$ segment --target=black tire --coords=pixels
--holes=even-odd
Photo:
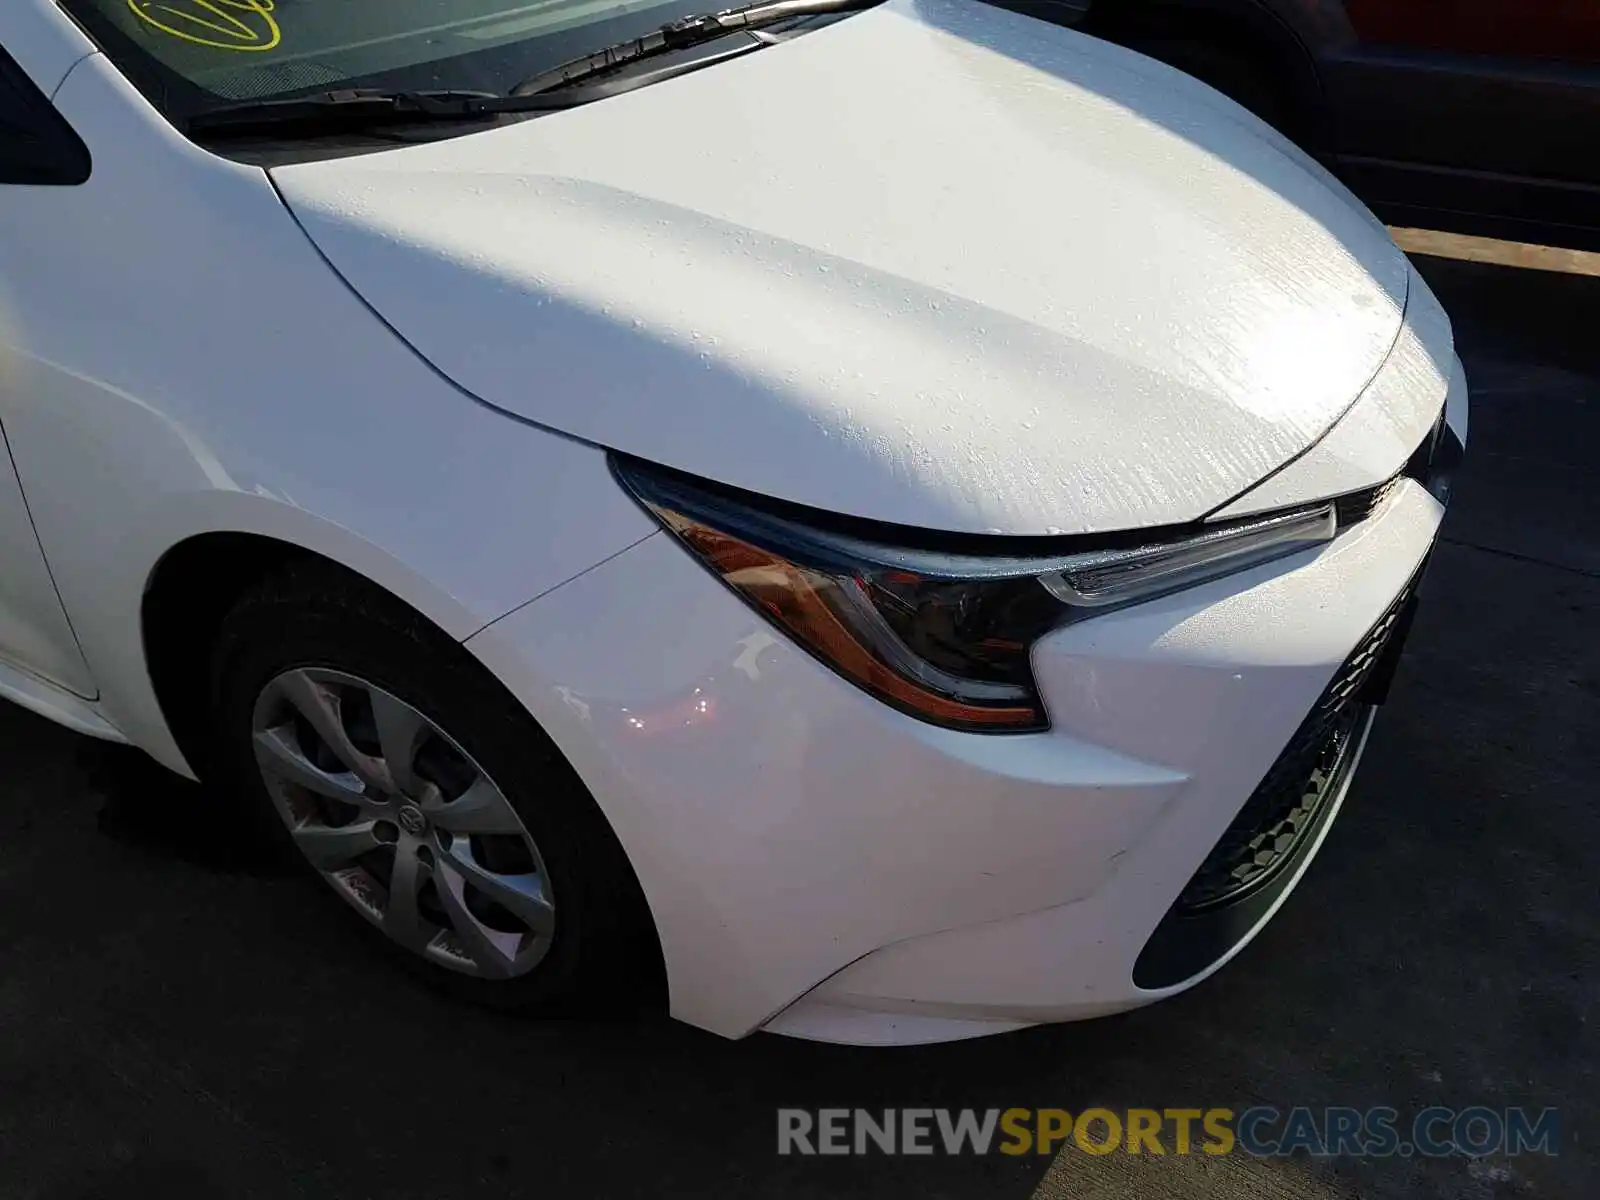
[[[560,908],[548,952],[528,974],[495,981],[461,974],[397,945],[334,894],[328,897],[370,941],[434,987],[486,1006],[552,1014],[609,1013],[659,1007],[665,995],[659,946],[637,878],[604,817],[568,763],[518,702],[462,647],[387,593],[332,565],[311,561],[288,569],[242,596],[225,618],[212,655],[212,695],[218,756],[231,788],[247,801],[252,824],[328,891],[321,875],[303,858],[273,804],[255,759],[251,733],[256,699],[271,680],[293,668],[327,668],[362,677],[412,706],[441,728],[497,783],[539,848]]]

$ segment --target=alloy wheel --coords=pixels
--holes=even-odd
[[[395,942],[448,969],[483,978],[508,979],[531,971],[548,953],[556,926],[550,878],[535,842],[501,789],[448,734],[413,706],[365,679],[331,669],[307,668],[284,671],[263,688],[253,709],[254,755],[272,801],[300,852],[340,895]]]

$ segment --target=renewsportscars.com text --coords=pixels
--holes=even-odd
[[[1086,1154],[1223,1155],[1242,1153],[1256,1156],[1435,1157],[1558,1153],[1558,1112],[1552,1108],[1428,1107],[1409,1115],[1391,1107],[1254,1107],[1087,1109],[1077,1113],[1055,1108],[964,1109],[912,1108],[872,1110],[837,1108],[777,1110],[777,1148],[780,1155],[919,1155],[1052,1154],[1067,1147]]]

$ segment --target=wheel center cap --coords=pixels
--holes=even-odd
[[[413,805],[407,804],[399,809],[396,815],[396,819],[401,828],[411,835],[421,835],[428,827],[427,818],[420,809]]]

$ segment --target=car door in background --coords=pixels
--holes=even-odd
[[[1253,110],[1329,165],[1387,222],[1600,250],[1600,0],[1098,0],[1069,9],[1049,0],[994,1],[1125,45],[1187,71]]]
[[[1600,235],[1600,0],[1344,0],[1356,41],[1343,53],[1329,56],[1323,75],[1333,109],[1339,167],[1358,192],[1396,221],[1436,225],[1441,214],[1481,214],[1496,219],[1481,231],[1536,240],[1554,238],[1585,243]]]

